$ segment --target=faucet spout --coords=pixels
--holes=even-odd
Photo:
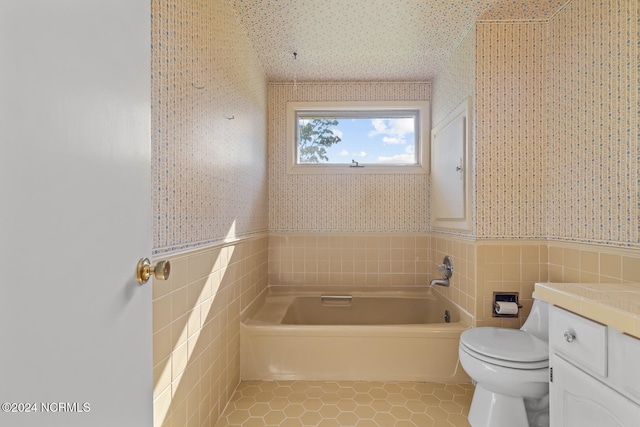
[[[451,286],[449,280],[453,273],[453,265],[450,256],[445,256],[442,263],[437,266],[438,271],[443,272],[444,278],[431,280],[429,288],[436,285],[447,287]]]
[[[449,279],[447,278],[443,278],[441,279],[437,279],[431,280],[430,285],[430,287],[437,285],[448,287],[450,286]]]

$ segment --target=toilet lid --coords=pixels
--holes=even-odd
[[[537,362],[548,360],[549,356],[548,344],[529,333],[521,330],[489,327],[479,327],[464,331],[461,335],[460,340],[461,344],[473,351],[477,353],[501,360],[526,363]]]

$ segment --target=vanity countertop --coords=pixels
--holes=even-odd
[[[585,317],[614,328],[624,333],[640,338],[640,285],[628,284],[565,283],[536,283],[534,296],[542,300]]]

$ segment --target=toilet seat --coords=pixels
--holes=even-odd
[[[476,358],[492,364],[518,369],[537,369],[549,367],[549,355],[548,344],[531,334],[521,330],[489,327],[472,328],[462,333],[460,339],[460,349]]]

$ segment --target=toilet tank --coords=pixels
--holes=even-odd
[[[549,342],[549,305],[544,301],[534,298],[534,299],[531,311],[521,330],[528,332],[545,342]]]

